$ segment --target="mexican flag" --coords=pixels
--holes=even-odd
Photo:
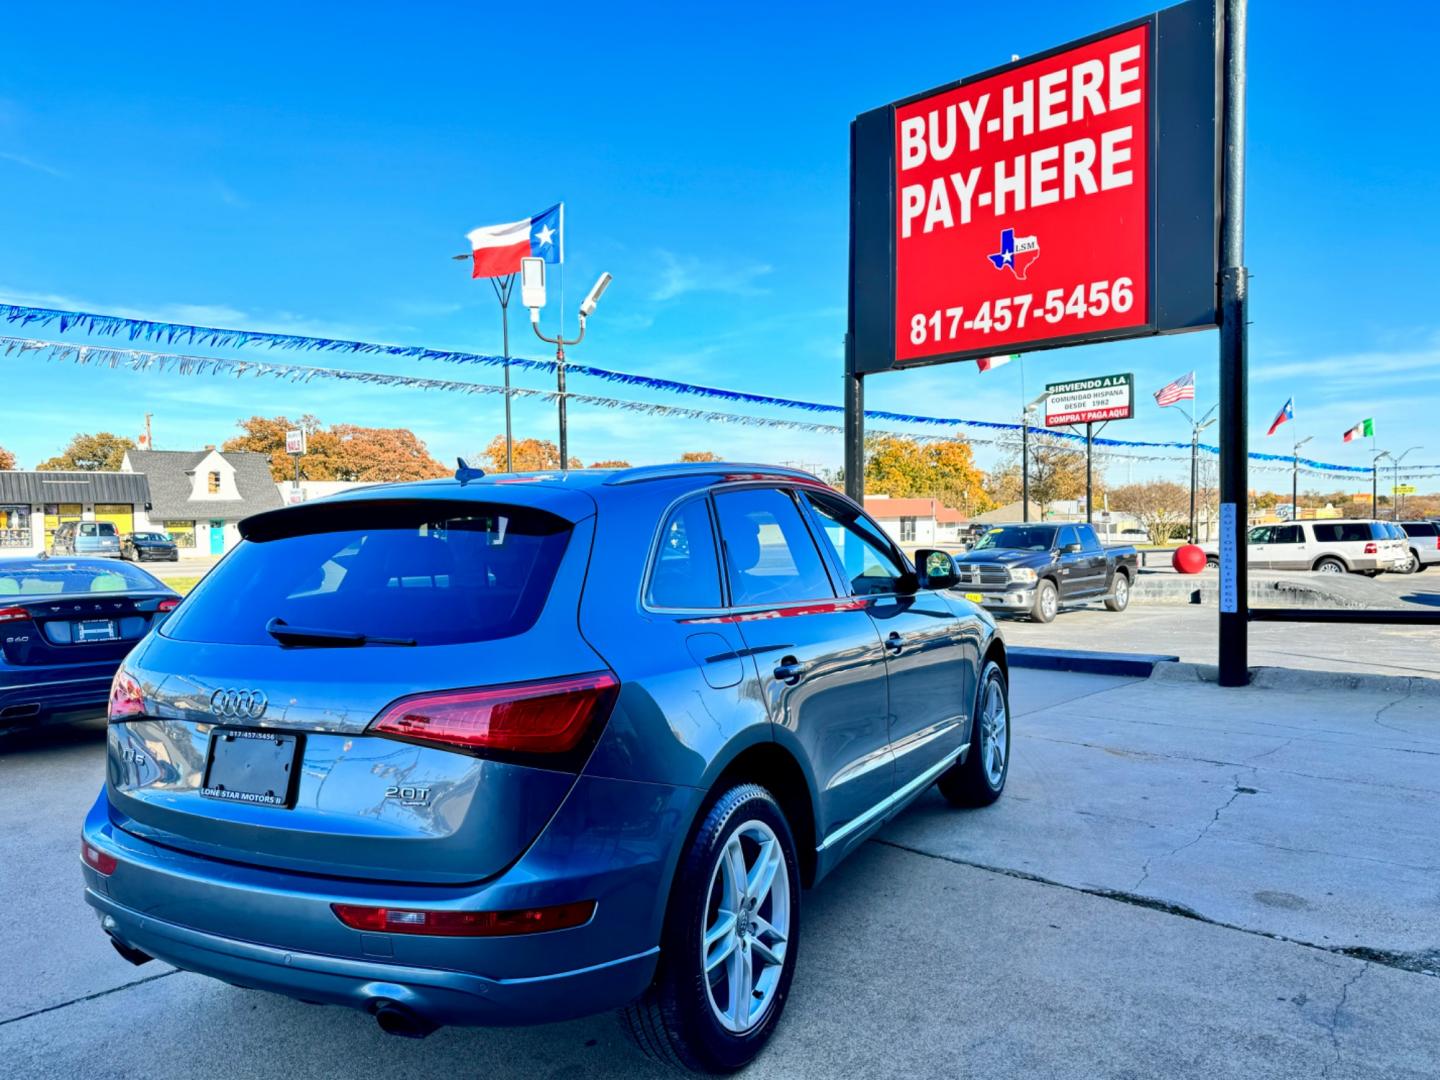
[[[1019,358],[1019,354],[1011,354],[980,358],[977,362],[977,367],[979,372],[985,372],[1007,364]]]
[[[1343,437],[1345,442],[1349,442],[1359,437],[1374,437],[1373,419],[1367,418],[1345,432]]]

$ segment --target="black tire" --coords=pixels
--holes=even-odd
[[[1010,760],[1010,722],[1008,702],[1008,687],[1004,673],[995,661],[987,661],[982,669],[973,714],[970,751],[963,762],[958,763],[942,774],[937,783],[939,790],[950,804],[959,807],[981,807],[994,803],[1004,791]],[[982,739],[982,710],[991,684],[997,684],[1005,715],[1005,727],[1003,745],[1003,760],[997,781],[993,781],[986,766],[985,744]]]
[[[1122,612],[1127,609],[1130,601],[1130,582],[1127,574],[1122,571],[1117,571],[1112,584],[1112,594],[1104,600],[1105,608],[1112,612]]]
[[[1218,569],[1220,565],[1220,559],[1216,556],[1210,556],[1212,557],[1207,557],[1206,564],[1207,569]]]
[[[1412,574],[1420,572],[1424,567],[1420,560],[1419,552],[1411,548],[1410,553],[1410,560],[1403,572],[1407,574]]]
[[[1327,557],[1319,560],[1315,565],[1314,570],[1321,573],[1347,573],[1348,569],[1342,560],[1331,557]]]
[[[647,992],[619,1012],[622,1029],[644,1054],[658,1061],[694,1071],[729,1073],[744,1067],[760,1053],[777,1026],[785,1006],[798,955],[800,920],[799,862],[792,833],[780,805],[766,789],[747,782],[722,791],[704,815],[680,862],[668,904],[656,977]],[[766,824],[779,842],[788,886],[789,928],[781,970],[765,1013],[748,1031],[738,1034],[723,1026],[713,1011],[702,958],[703,937],[712,906],[712,888],[718,860],[730,838],[752,821]]]
[[[1032,621],[1043,623],[1049,623],[1053,621],[1058,610],[1059,601],[1057,588],[1053,582],[1047,579],[1041,579],[1037,584],[1035,596],[1029,616]]]

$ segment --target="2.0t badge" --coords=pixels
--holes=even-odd
[[[257,719],[264,714],[268,705],[267,695],[260,690],[226,688],[215,690],[210,699],[210,711],[217,716],[238,719]]]

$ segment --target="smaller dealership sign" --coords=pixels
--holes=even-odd
[[[1052,427],[1133,418],[1134,375],[1125,373],[1047,384],[1045,426]]]
[[[290,455],[303,455],[306,449],[305,432],[301,429],[292,429],[286,431],[286,453]]]

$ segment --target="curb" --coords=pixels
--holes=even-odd
[[[1250,687],[1260,689],[1299,691],[1314,691],[1319,690],[1380,692],[1405,696],[1440,696],[1440,680],[1419,676],[1401,676],[1360,673],[1334,672],[1272,667],[1252,667]],[[1214,665],[1170,661],[1154,664],[1149,677],[1152,681],[1162,682],[1215,684],[1218,679],[1218,668]]]
[[[1159,665],[1178,662],[1178,656],[1156,654],[1103,652],[1016,646],[1006,649],[1010,666],[1028,669],[1124,676],[1139,678],[1151,678]]]

